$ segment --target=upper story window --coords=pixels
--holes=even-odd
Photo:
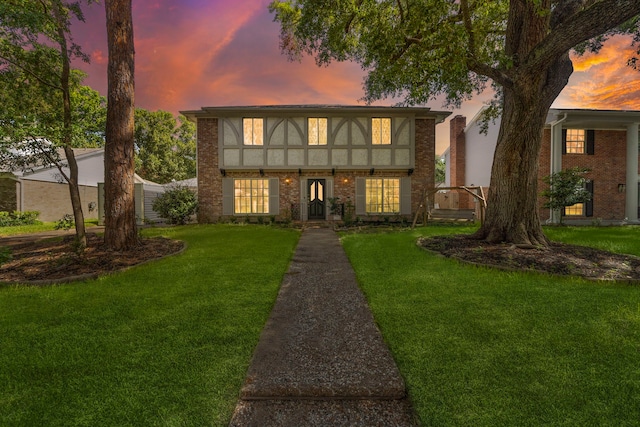
[[[566,129],[566,154],[584,154],[586,145],[585,130],[583,129]]]
[[[372,118],[372,145],[387,145],[391,144],[391,118]]]
[[[308,118],[308,145],[327,145],[327,118]]]
[[[244,145],[263,145],[263,118],[244,118],[243,123]]]

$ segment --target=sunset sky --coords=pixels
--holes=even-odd
[[[289,62],[279,49],[279,26],[268,11],[269,0],[146,0],[133,2],[133,14],[136,57],[136,105],[151,110],[163,109],[177,115],[180,110],[198,109],[204,106],[293,104],[361,104],[363,72],[356,63],[335,63],[327,67],[317,67],[313,58],[304,58],[302,62]],[[600,54],[574,58],[574,73],[569,84],[553,105],[558,108],[586,108],[640,110],[640,73],[625,65],[632,52],[629,39],[617,37],[607,43]],[[106,76],[107,54],[105,16],[103,3],[84,7],[86,22],[73,25],[73,37],[91,57],[91,64],[75,64],[88,73],[87,84],[106,96],[107,80]],[[463,104],[461,109],[453,110],[453,115],[462,114],[471,119],[489,97],[487,93]],[[448,123],[437,126],[437,153],[444,151],[448,145]],[[441,98],[427,104],[431,109],[452,111],[444,106]],[[382,100],[379,105],[393,105],[397,100]]]

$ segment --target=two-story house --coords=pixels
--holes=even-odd
[[[402,107],[301,105],[287,106],[205,107],[200,110],[181,112],[197,124],[197,175],[199,204],[198,222],[211,222],[230,217],[264,216],[300,220],[325,220],[333,218],[330,205],[340,203],[353,208],[354,215],[379,217],[402,216],[410,217],[419,207],[426,189],[434,187],[435,129],[450,113],[423,108]]]
[[[543,208],[544,200],[539,198],[540,217],[544,222],[559,223],[559,215],[564,215],[567,223],[590,223],[594,221],[613,223],[624,221],[638,224],[639,197],[639,186],[638,151],[640,111],[625,111],[570,109],[550,109],[543,132],[543,139],[539,162],[539,175],[538,190],[546,188],[542,178],[564,169],[578,166],[589,169],[587,188],[592,194],[592,201],[566,207],[563,212],[552,212]],[[450,146],[445,155],[447,166],[447,184],[451,186],[472,185],[488,187],[500,121],[490,122],[487,133],[481,133],[480,113],[467,124],[464,116],[456,116],[450,120]]]

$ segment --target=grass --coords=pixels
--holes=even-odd
[[[549,238],[555,241],[593,247],[612,252],[630,254],[640,256],[640,227],[636,226],[624,226],[622,227],[545,227],[545,232]]]
[[[615,283],[591,282],[575,278],[560,278],[534,273],[513,273],[469,266],[425,252],[414,244],[419,235],[471,232],[472,228],[429,227],[410,231],[381,234],[355,234],[343,236],[343,244],[356,271],[358,280],[370,303],[373,313],[406,381],[410,397],[424,426],[572,426],[595,425],[636,426],[640,419],[640,287]],[[639,255],[637,228],[559,229],[546,229],[552,238],[574,243],[599,245]]]
[[[37,224],[14,226],[10,226],[0,227],[0,237],[5,237],[23,234],[27,234],[50,231],[55,230],[56,222],[38,222]],[[87,227],[98,225],[98,219],[89,219],[84,221]]]
[[[189,248],[182,254],[97,280],[42,288],[18,286],[0,288],[0,426],[172,426],[227,425],[229,421],[254,348],[274,301],[299,235],[297,231],[258,226],[191,226],[166,229],[150,229],[145,233],[186,240]]]

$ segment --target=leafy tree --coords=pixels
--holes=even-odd
[[[446,179],[446,164],[443,158],[436,158],[435,163],[435,182],[436,184],[440,183],[444,183]]]
[[[25,0],[17,2],[3,2],[0,6],[0,78],[3,84],[1,99],[3,107],[0,119],[2,126],[2,163],[55,164],[63,178],[68,184],[76,227],[76,235],[79,249],[86,246],[85,228],[78,183],[78,170],[73,150],[74,135],[71,92],[79,79],[73,75],[70,64],[73,58],[89,60],[73,41],[70,32],[70,21],[72,17],[84,21],[79,2],[70,3],[59,0]],[[58,146],[64,150],[69,172],[65,171],[57,150]]]
[[[73,147],[78,148],[87,148],[104,147],[105,143],[106,111],[106,98],[93,89],[88,86],[78,85],[71,90],[72,112],[72,120],[74,133]]]
[[[550,187],[541,192],[541,195],[547,199],[544,205],[545,208],[557,210],[579,203],[585,203],[591,200],[591,195],[586,186],[587,181],[584,175],[589,172],[589,169],[578,167],[562,170],[549,176],[544,176],[543,181]],[[560,225],[563,220],[563,215],[560,215]]]
[[[134,47],[131,0],[105,0],[108,50],[108,84],[105,157],[105,245],[111,249],[119,251],[130,249],[138,245],[134,198]]]
[[[608,37],[614,34],[635,34],[634,43],[640,42],[640,2],[636,0],[339,0],[321,2],[312,0],[276,0],[269,5],[281,27],[281,48],[295,58],[304,53],[314,55],[319,64],[347,60],[357,61],[368,73],[365,82],[365,100],[371,101],[389,96],[404,96],[406,104],[422,104],[443,93],[454,106],[492,83],[497,93],[491,112],[501,109],[502,119],[494,159],[486,220],[476,236],[491,242],[507,241],[516,243],[549,245],[540,224],[537,208],[537,174],[543,127],[549,107],[566,85],[573,70],[569,52],[597,51]]]
[[[164,183],[190,178],[196,176],[195,145],[195,125],[181,115],[179,127],[176,120],[171,113],[164,111],[152,112],[137,108],[135,112],[135,121],[136,171],[141,177],[155,182]]]

